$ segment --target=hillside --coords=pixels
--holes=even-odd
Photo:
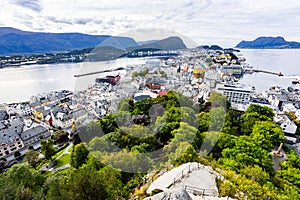
[[[170,37],[165,39],[164,39],[151,43],[138,46],[136,46],[130,47],[125,50],[129,51],[133,51],[145,49],[152,49],[169,50],[174,50],[183,49],[187,48],[185,44],[183,42],[181,38],[177,37]]]
[[[45,53],[50,53],[65,52],[78,49],[82,49],[97,46],[110,46],[121,49],[125,49],[130,46],[135,46],[138,44],[132,38],[124,37],[118,37],[106,35],[91,35],[79,33],[52,33],[32,32],[24,31],[12,28],[6,27],[0,27],[0,55],[32,54]]]
[[[119,58],[125,55],[125,51],[114,47],[108,46],[97,46],[99,47],[95,47],[87,57],[85,60],[86,61],[100,61],[111,60]]]
[[[276,49],[295,48],[300,48],[300,43],[298,42],[290,42],[286,41],[283,37],[277,36],[279,37],[259,37],[256,39],[252,41],[244,41],[244,40],[237,45],[236,44],[236,48],[240,48],[259,49]]]

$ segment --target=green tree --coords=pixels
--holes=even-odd
[[[134,152],[145,153],[154,151],[154,146],[146,143],[141,143],[143,144],[133,146],[131,149],[131,152]]]
[[[108,114],[110,115],[107,115],[103,118],[99,120],[99,123],[101,128],[105,134],[107,134],[115,131],[118,126],[117,125],[115,121],[115,118],[113,114]]]
[[[100,126],[98,122],[94,121],[91,122],[86,125],[82,126],[80,126],[77,130],[77,132],[82,142],[86,142],[87,143],[93,139],[95,137],[100,137],[104,135],[104,131],[101,126]],[[103,119],[103,121],[106,121],[106,119]],[[114,121],[111,123],[115,123]],[[107,124],[108,126],[111,124]],[[110,127],[105,127],[108,128]]]
[[[281,199],[277,191],[273,186],[271,183],[265,184],[263,186],[261,185],[257,182],[242,175],[241,175],[229,170],[230,171],[224,171],[222,174],[226,180],[226,181],[222,182],[219,187],[219,191],[221,196],[229,196],[234,198],[243,199],[255,199],[268,200],[273,199],[271,200]]]
[[[232,135],[220,132],[203,132],[205,133],[201,133],[201,141],[203,141],[205,140],[208,145],[213,147],[212,152],[213,153],[215,153],[218,157],[222,156],[220,154],[224,149],[233,147],[235,145],[235,141],[237,137]]]
[[[208,129],[210,125],[210,117],[211,119],[210,113],[202,112],[196,115],[196,116],[199,122],[199,126],[198,129],[201,133],[204,132],[208,131]]]
[[[154,103],[152,99],[150,98],[145,98],[135,102],[134,106],[134,110],[132,111],[132,115],[149,115],[149,111],[152,106]]]
[[[36,169],[37,164],[40,162],[39,155],[39,153],[33,150],[28,150],[25,155],[24,160],[26,162],[35,169]]]
[[[222,130],[224,125],[226,114],[226,112],[224,108],[222,107],[213,107],[212,109],[211,107],[209,114],[210,112],[210,122],[209,131],[216,131],[218,132]]]
[[[222,155],[223,157],[219,159],[220,164],[221,163],[227,168],[237,171],[247,166],[252,166],[257,165],[269,173],[269,172],[273,172],[273,165],[271,156],[269,150],[266,150],[262,147],[256,144],[254,140],[251,137],[247,136],[240,136],[239,138],[235,140],[235,144],[236,145],[231,148],[227,148],[222,151]]]
[[[41,190],[41,186],[43,185],[45,178],[37,171],[33,169],[28,165],[22,164],[15,164],[5,172],[3,173],[5,174],[0,174],[0,180],[1,182],[0,187],[0,191],[1,199],[33,199],[36,193]]]
[[[210,102],[211,106],[214,107],[221,107],[225,109],[229,109],[230,108],[230,104],[225,95],[223,95],[220,93],[213,90],[212,92],[211,90],[210,96],[208,102]]]
[[[244,168],[240,170],[240,174],[243,175],[249,179],[250,179],[261,184],[262,185],[266,183],[266,182],[270,180],[270,178],[269,174],[260,167],[257,165],[253,165],[255,166],[247,166]]]
[[[240,121],[238,119],[239,117],[237,112],[233,110],[228,110],[226,113],[226,115],[224,125],[222,131],[223,132],[228,134],[237,135],[239,133],[240,129]]]
[[[174,154],[173,153],[169,154],[169,162],[175,165],[176,166],[178,166],[184,163],[191,162],[195,162],[199,156],[199,155],[191,144],[187,142],[180,142]]]
[[[248,113],[257,113],[264,116],[269,118],[272,119],[273,119],[274,115],[275,115],[273,110],[270,108],[266,106],[262,106],[255,104],[250,104],[250,105],[246,111],[245,110],[246,115]]]
[[[21,154],[19,150],[18,150],[14,152],[14,157],[17,158],[17,157],[21,156]]]
[[[111,150],[111,147],[110,142],[107,137],[108,136],[104,136],[100,137],[95,137],[89,142],[88,149],[91,151],[97,151],[106,152]]]
[[[102,183],[104,182],[102,178],[98,172],[92,170],[88,170],[80,169],[73,172],[68,179],[68,190],[70,190],[70,199],[79,200],[86,199],[90,199],[103,200],[107,198],[107,193],[105,187],[106,186]]]
[[[34,150],[34,149],[33,145],[29,145],[28,148],[28,150]]]
[[[105,189],[107,192],[107,199],[113,200],[116,199],[128,199],[128,197],[127,193],[131,192],[129,191],[125,191],[124,185],[122,182],[122,175],[120,171],[120,170],[115,169],[108,166],[106,166],[99,171],[99,176],[102,177],[103,181],[104,186],[105,184]]]
[[[45,195],[44,193],[45,198],[43,199],[49,199],[53,200],[58,199],[70,199],[68,190],[67,185],[67,179],[69,174],[64,176],[62,175],[48,176],[43,186],[43,187],[45,190]]]
[[[49,157],[52,161],[52,156],[55,152],[55,150],[53,146],[53,141],[51,140],[45,141],[47,140],[41,140],[41,150],[45,157],[46,158],[48,159]]]
[[[152,168],[152,164],[153,164],[152,160],[146,155],[148,154],[142,154],[138,152],[130,152],[126,150],[123,150],[119,152],[113,152],[105,155],[102,160],[104,164],[112,166],[114,168],[119,169],[125,172],[135,173],[147,171]]]
[[[275,146],[279,146],[280,143],[284,141],[284,134],[281,128],[277,125],[272,122],[268,121],[261,121],[263,122],[258,122],[254,125],[252,133],[251,133],[250,137],[252,137],[255,143],[265,149],[270,150]]]
[[[255,112],[253,113],[244,113],[241,117],[242,122],[241,127],[241,132],[245,135],[250,135],[256,122],[263,121],[271,121],[271,119],[265,116]]]
[[[132,120],[130,112],[126,111],[119,111],[114,114],[115,118],[115,120],[118,126],[130,126],[132,124]]]
[[[132,74],[132,78],[134,78],[138,76],[138,72],[137,71],[133,71]]]
[[[197,146],[200,142],[197,137],[198,131],[195,127],[191,126],[187,123],[183,122],[181,122],[179,128],[172,131],[171,133],[173,136],[173,138],[167,146],[166,144],[163,148],[164,153],[165,151],[165,155],[174,154],[180,143],[185,142],[187,142],[195,146]]]
[[[175,146],[181,142],[188,142],[192,143],[194,140],[197,134],[198,130],[194,127],[185,122],[181,122],[179,128],[171,132],[173,133],[170,134],[174,135],[174,137],[171,142],[172,144],[173,142]]]
[[[123,98],[119,104],[118,112],[119,111],[131,112],[130,113],[133,111],[134,107],[134,101],[132,99],[128,98],[124,98],[124,100]]]
[[[76,168],[82,167],[81,166],[85,163],[86,163],[88,156],[89,152],[86,147],[84,143],[80,143],[80,144],[75,145],[73,152],[71,154],[71,165]]]
[[[155,134],[157,131],[157,134],[155,136],[158,141],[163,144],[166,144],[175,136],[171,134],[172,131],[179,128],[180,124],[179,122],[172,122],[166,123],[165,120],[161,120],[160,122],[161,117],[158,117],[156,121],[155,128]]]
[[[254,126],[256,122],[263,121],[272,121],[273,119],[274,113],[272,109],[266,106],[262,106],[254,104],[251,104],[245,112],[241,117],[242,123],[243,123],[241,126],[241,132],[246,135],[250,135]]]

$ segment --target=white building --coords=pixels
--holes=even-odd
[[[279,124],[282,129],[285,133],[291,134],[295,134],[297,129],[297,125],[283,113],[280,112],[275,115],[274,119],[273,119],[275,123]]]
[[[286,103],[283,107],[283,111],[287,113],[290,112],[291,112],[295,113],[297,110],[297,109],[293,104],[289,103],[287,105]]]
[[[15,151],[20,149],[24,147],[24,143],[23,142],[20,138],[18,134],[14,133],[0,133],[0,157],[4,157],[14,152]]]
[[[227,96],[228,100],[231,104],[233,109],[235,109],[243,111],[249,103],[254,92],[255,92],[255,88],[252,86],[247,85],[235,84],[218,83],[216,86],[216,90],[222,94],[226,96]]]

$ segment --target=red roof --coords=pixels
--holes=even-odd
[[[163,96],[167,94],[169,92],[166,90],[162,90],[157,93],[159,96]]]

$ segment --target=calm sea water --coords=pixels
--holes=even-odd
[[[10,103],[28,101],[31,96],[42,93],[65,89],[73,91],[86,89],[89,85],[93,84],[96,78],[106,75],[105,73],[76,78],[73,76],[77,74],[82,74],[90,72],[101,71],[121,67],[125,67],[128,63],[133,64],[144,64],[146,60],[139,58],[130,59],[126,58],[108,62],[78,63],[61,64],[41,65],[29,65],[12,68],[4,68],[0,69],[0,103]],[[121,73],[118,71],[114,73]]]
[[[281,49],[275,50],[271,49],[255,50],[240,50],[248,61],[245,61],[256,68],[261,69],[272,72],[277,72],[275,73],[281,72],[285,75],[281,77],[274,75],[262,73],[255,73],[250,75],[246,75],[239,81],[242,83],[253,85],[255,86],[257,91],[260,92],[267,90],[272,86],[280,86],[286,88],[291,85],[292,78],[299,77],[300,79],[300,49]]]
[[[74,74],[80,74],[95,71],[99,71],[119,67],[125,67],[129,60],[127,59],[121,59],[111,62],[82,63],[72,64],[33,65],[17,67],[18,68],[8,68],[0,69],[0,103],[10,103],[15,102],[28,101],[32,95],[51,91],[64,89],[73,90],[79,90],[84,89],[94,82],[95,78],[99,77],[99,74],[80,78],[74,78]],[[284,87],[288,87],[290,84],[293,76],[300,76],[300,49],[295,50],[242,50],[242,52],[246,58],[248,63],[258,68],[275,72],[282,72],[283,74],[289,76],[280,77],[273,75],[259,73],[250,75],[246,75],[239,81],[242,83],[254,85],[257,90],[261,92],[268,89],[272,86],[276,85]],[[130,59],[130,63],[135,64],[140,64],[145,63],[145,59]]]

